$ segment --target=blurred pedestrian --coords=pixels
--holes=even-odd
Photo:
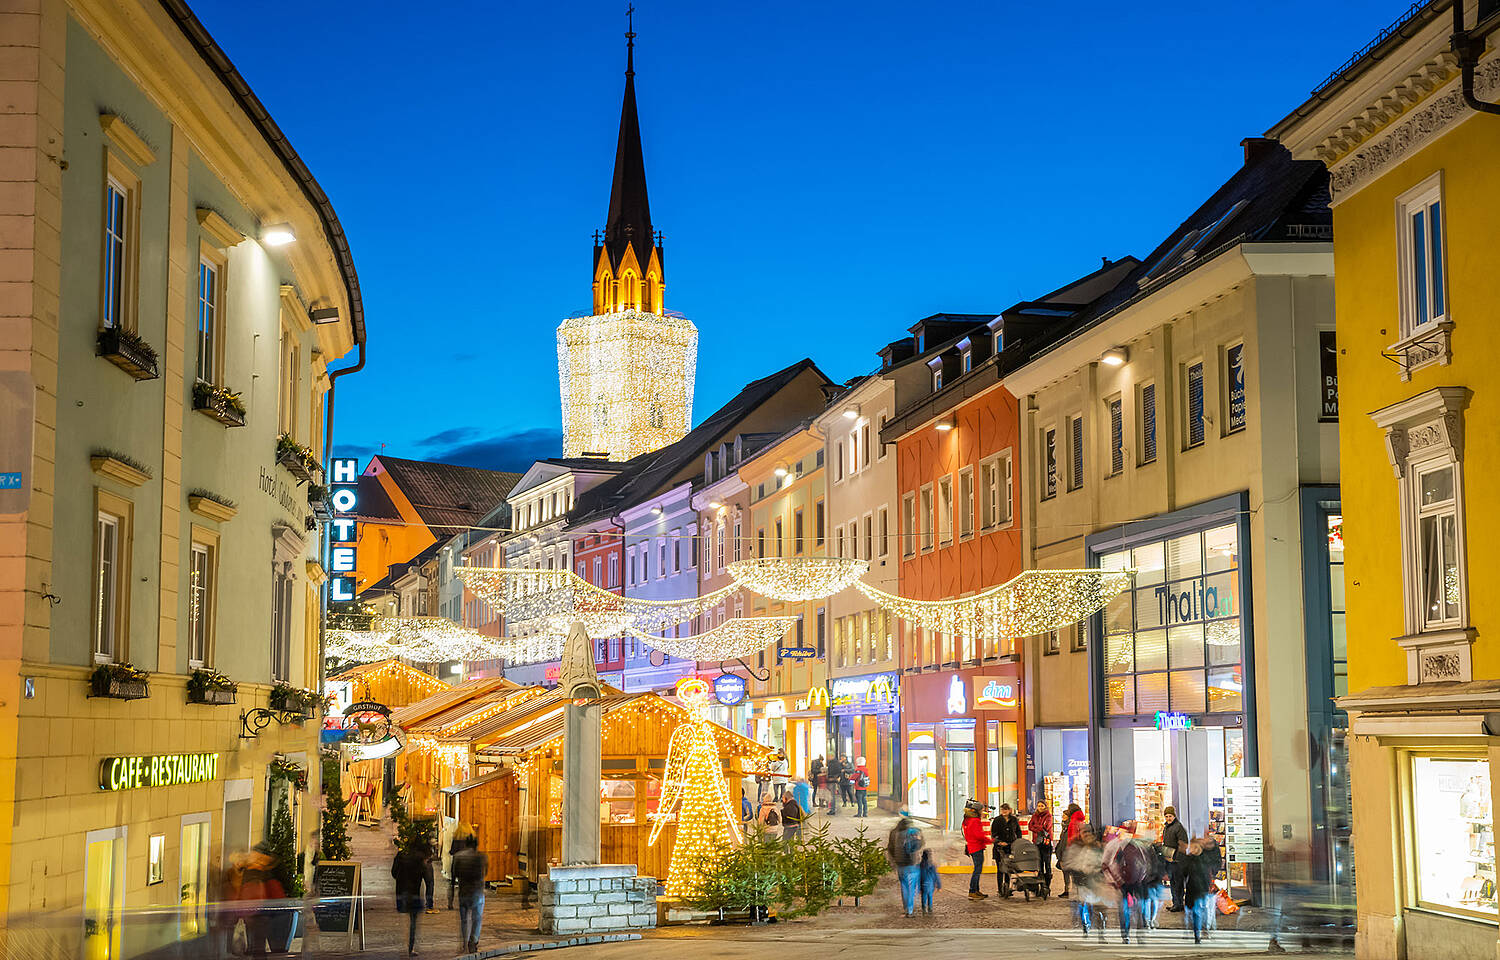
[[[920,857],[924,844],[922,835],[907,810],[902,809],[896,824],[892,828],[887,839],[887,856],[897,873],[905,915],[912,916],[915,910],[920,870]]]
[[[1069,803],[1064,815],[1064,821],[1060,834],[1057,862],[1063,876],[1064,888],[1060,896],[1064,898],[1070,897],[1070,883],[1075,879],[1070,871],[1062,867],[1065,849],[1076,841],[1083,826],[1085,817],[1077,803]]]
[[[460,933],[464,951],[470,953],[478,952],[485,901],[485,886],[489,867],[487,855],[479,850],[477,837],[471,835],[467,840],[465,849],[454,858],[453,870],[458,882]]]
[[[824,758],[820,755],[811,762],[808,774],[812,792],[814,805],[821,805],[820,791],[825,786],[826,768]]]
[[[828,815],[832,816],[837,815],[840,795],[840,781],[843,774],[843,769],[839,759],[836,755],[828,760],[825,771],[829,797]]]
[[[799,805],[804,812],[811,816],[813,809],[811,793],[807,780],[799,777],[794,782],[792,786],[792,792]]]
[[[993,844],[993,859],[996,866],[997,884],[999,895],[1003,898],[1008,898],[1013,895],[1010,886],[1010,875],[1007,870],[1011,846],[1021,835],[1021,824],[1008,803],[1002,803],[996,816],[990,824],[990,831]]]
[[[418,927],[418,920],[423,908],[422,896],[424,879],[430,866],[429,860],[423,851],[413,848],[396,852],[391,868],[391,874],[395,883],[395,905],[398,912],[406,914],[409,918],[407,956],[414,956]]]
[[[1104,848],[1104,874],[1117,893],[1117,907],[1120,911],[1119,924],[1122,943],[1129,943],[1133,916],[1145,891],[1152,856],[1143,842],[1138,842],[1134,836],[1137,825],[1133,819],[1121,825],[1121,830]]]
[[[922,849],[919,865],[919,876],[918,881],[920,893],[920,900],[922,912],[929,915],[933,912],[934,891],[941,888],[941,881],[937,866],[930,849]]]
[[[1072,876],[1076,913],[1085,939],[1093,927],[1098,929],[1100,942],[1104,941],[1105,914],[1104,905],[1113,898],[1102,872],[1103,855],[1096,833],[1086,825],[1082,825],[1068,845],[1061,866],[1067,875]]]
[[[459,821],[455,827],[449,841],[446,873],[449,881],[447,909],[454,910],[457,885],[452,868],[452,858],[466,846],[467,839],[475,835],[474,828]]]
[[[741,794],[741,819],[743,824],[747,824],[754,819],[754,810],[749,800],[744,787],[742,785]]]

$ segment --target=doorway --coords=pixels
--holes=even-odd
[[[87,832],[85,840],[84,943],[83,955],[86,960],[112,960],[121,956],[122,919],[126,862],[126,826]]]
[[[191,940],[207,934],[207,916],[209,873],[209,853],[211,830],[211,812],[183,816],[181,823],[179,889],[179,940]]]

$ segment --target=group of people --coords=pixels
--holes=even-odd
[[[1015,873],[1012,853],[1023,838],[1037,849],[1036,870],[1041,889],[1050,890],[1052,880],[1053,836],[1053,819],[1047,804],[1040,800],[1031,814],[1022,819],[1007,802],[1001,804],[996,815],[987,826],[982,817],[982,809],[976,802],[966,806],[962,829],[966,852],[973,862],[969,893],[970,899],[986,899],[988,895],[980,890],[980,879],[983,871],[986,851],[990,851],[996,870],[998,894],[1003,898],[1014,896],[1013,881]],[[1067,810],[1067,823],[1072,824],[1075,812],[1081,823],[1082,814],[1075,803]]]
[[[1193,839],[1170,806],[1164,809],[1164,827],[1160,843],[1136,835],[1137,822],[1127,820],[1107,842],[1094,827],[1082,823],[1059,856],[1059,866],[1076,891],[1078,920],[1085,936],[1097,925],[1101,942],[1104,938],[1105,910],[1112,905],[1117,910],[1122,941],[1129,943],[1134,919],[1139,917],[1141,928],[1156,928],[1162,901],[1170,894],[1169,912],[1185,912],[1196,944],[1215,925],[1218,891],[1215,880],[1223,865],[1222,854],[1212,833]]]
[[[460,823],[454,828],[448,845],[449,865],[448,909],[454,909],[455,895],[457,899],[460,939],[464,953],[477,952],[484,909],[488,858],[478,847],[478,837],[469,825]],[[390,868],[395,884],[396,909],[409,917],[407,956],[415,956],[418,919],[422,912],[435,913],[434,900],[435,861],[441,859],[436,845],[425,849],[399,849]]]
[[[799,780],[791,789],[785,789],[776,793],[768,792],[761,793],[757,810],[753,810],[742,787],[741,808],[741,820],[747,826],[752,820],[772,834],[779,827],[784,843],[789,845],[801,836],[802,824],[809,815],[810,802],[807,784]]]
[[[813,786],[813,800],[816,805],[822,805],[821,793],[826,790],[828,795],[827,805],[829,816],[837,815],[839,802],[855,807],[855,817],[868,817],[868,792],[871,781],[864,757],[859,757],[852,765],[846,755],[838,755],[825,761],[821,755],[810,762],[808,780]]]

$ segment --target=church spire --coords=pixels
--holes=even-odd
[[[633,6],[627,9],[627,61],[624,92],[608,214],[603,237],[603,254],[608,255],[607,271],[617,278],[624,269],[627,250],[633,251],[637,279],[643,279],[650,267],[656,240],[651,222],[634,83],[633,49],[634,48]],[[596,255],[596,278],[601,266]],[[659,274],[655,283],[661,283]],[[646,299],[638,296],[629,299]]]

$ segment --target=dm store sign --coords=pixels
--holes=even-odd
[[[359,468],[357,458],[333,458],[330,463],[331,497],[333,518],[331,523],[330,580],[330,601],[351,601],[355,599],[357,588],[355,573],[357,566],[356,548],[357,538],[357,515],[359,504],[358,486]]]

